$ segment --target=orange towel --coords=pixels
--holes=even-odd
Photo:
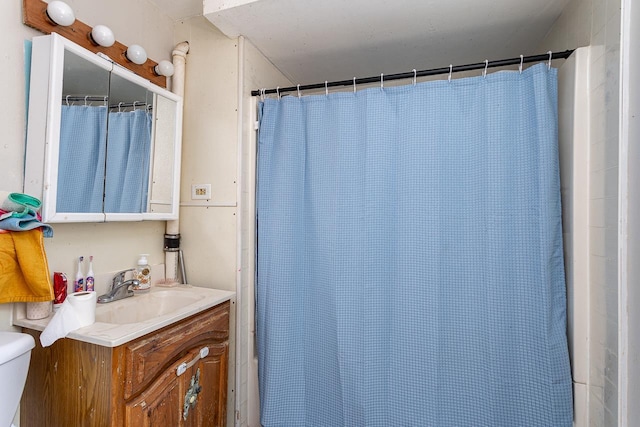
[[[0,303],[19,302],[43,302],[53,300],[54,297],[43,240],[43,233],[39,228],[33,230],[14,232],[0,234]]]

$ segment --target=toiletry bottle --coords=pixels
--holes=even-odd
[[[68,284],[66,275],[61,272],[54,272],[54,301],[53,306],[56,311],[62,304],[66,298],[68,290],[67,288]]]
[[[79,292],[84,291],[84,279],[82,271],[82,266],[83,256],[80,256],[78,260],[78,266],[76,275],[74,283],[74,292]]]
[[[89,269],[88,269],[85,281],[86,287],[86,291],[94,291],[94,276],[92,263],[93,259],[93,256],[90,256],[89,259]]]
[[[141,254],[139,259],[137,263],[136,274],[136,278],[139,282],[139,285],[133,291],[147,291],[150,289],[151,281],[151,270],[147,260],[148,254]]]

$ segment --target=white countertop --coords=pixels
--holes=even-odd
[[[171,291],[171,295],[183,295],[191,300],[188,304],[182,305],[170,312],[141,321],[129,323],[109,323],[97,321],[93,324],[70,332],[66,337],[107,347],[116,347],[193,315],[231,299],[235,296],[235,292],[185,285],[179,285],[174,287],[167,287],[153,286],[148,293],[104,304],[96,304],[96,319],[113,317],[112,311],[125,307],[127,311],[136,310],[152,311],[157,308],[143,304],[150,298],[161,295],[163,291]],[[13,324],[19,326],[39,331],[43,331],[53,316],[52,313],[48,318],[33,320],[22,318],[14,319]]]

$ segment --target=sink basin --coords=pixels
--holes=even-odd
[[[66,336],[68,338],[108,347],[116,347],[155,331],[232,299],[236,294],[230,291],[187,285],[181,285],[171,288],[166,288],[153,286],[149,292],[109,303],[97,304],[96,308],[95,323],[72,331]],[[40,331],[44,331],[52,316],[42,319],[28,319],[21,317],[14,319],[14,325]]]
[[[178,290],[163,290],[145,294],[140,294],[110,303],[98,305],[95,318],[96,322],[116,324],[127,324],[144,322],[177,311],[202,299],[202,295],[186,293]]]

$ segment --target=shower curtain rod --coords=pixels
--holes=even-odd
[[[102,102],[106,103],[108,100],[108,96],[92,96],[86,95],[88,96],[74,95],[67,95],[62,97],[62,102],[64,103],[84,101],[85,102]]]
[[[122,102],[115,104],[111,104],[110,103],[109,108],[129,108],[144,107],[151,110],[152,106],[151,105],[145,102],[141,101],[135,101],[133,102],[127,102],[129,103]]]
[[[251,96],[257,96],[264,94],[271,94],[314,89],[318,89],[342,86],[347,86],[380,82],[381,80],[386,81],[445,74],[473,70],[523,64],[528,63],[547,61],[554,59],[566,59],[572,54],[574,50],[568,50],[561,52],[549,52],[543,54],[491,61],[487,61],[479,63],[452,66],[440,68],[376,76],[329,82],[278,88],[251,90]]]

